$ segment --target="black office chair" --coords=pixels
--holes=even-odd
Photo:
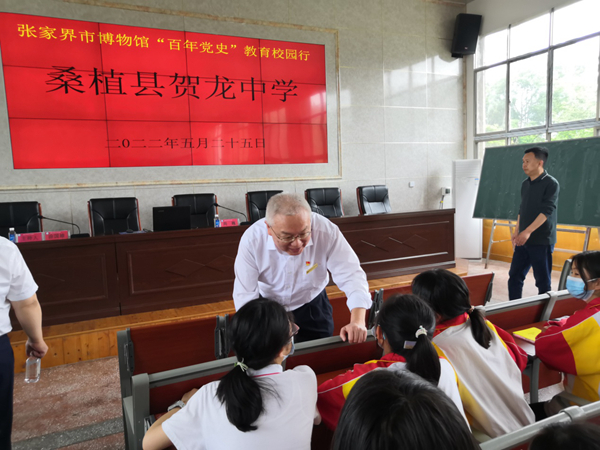
[[[254,191],[246,193],[246,203],[248,219],[252,224],[265,216],[267,203],[271,197],[284,191],[281,190],[270,190],[268,191]]]
[[[342,205],[342,198],[340,188],[314,188],[305,190],[305,197],[313,212],[316,212],[328,218],[339,217],[343,217],[344,215]]]
[[[17,234],[43,231],[43,226],[41,218],[41,206],[38,202],[32,201],[14,202],[0,203],[0,236],[8,237],[9,228],[14,228]]]
[[[92,236],[100,236],[114,234],[131,231],[140,231],[141,227],[139,215],[138,202],[137,198],[133,197],[122,197],[120,198],[112,198],[90,199],[88,202],[88,208],[90,224],[90,231]]]
[[[203,193],[201,194],[188,194],[174,195],[172,198],[172,202],[173,206],[190,206],[191,212],[191,228],[202,228],[213,227],[215,215],[218,214],[218,209],[216,205],[217,201],[216,195],[211,193]]]
[[[366,215],[390,213],[392,211],[389,199],[387,186],[383,185],[376,185],[372,186],[363,186],[357,187],[357,194],[358,206],[360,215]]]

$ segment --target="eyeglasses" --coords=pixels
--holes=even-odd
[[[271,230],[276,237],[281,241],[285,243],[293,243],[296,239],[302,240],[306,239],[310,236],[312,231],[310,231],[291,237],[287,237],[283,238],[281,237],[270,227]]]

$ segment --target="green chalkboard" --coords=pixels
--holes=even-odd
[[[517,219],[520,202],[520,190],[522,182],[526,177],[522,169],[522,159],[525,150],[536,145],[547,147],[550,154],[546,166],[546,171],[560,182],[560,190],[558,208],[558,224],[596,227],[600,226],[600,137],[592,138],[500,147],[486,149],[483,162],[478,192],[474,212],[474,218],[513,220]]]

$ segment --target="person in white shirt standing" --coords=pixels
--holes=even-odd
[[[300,328],[297,342],[326,337],[333,335],[332,309],[325,290],[329,280],[329,270],[335,283],[347,296],[347,306],[351,312],[350,322],[339,331],[342,339],[351,342],[365,342],[367,334],[365,322],[366,310],[372,304],[365,272],[361,268],[358,258],[336,225],[326,218],[313,212],[304,198],[297,194],[280,193],[272,197],[267,204],[266,217],[258,221],[248,228],[241,238],[235,263],[235,279],[233,296],[236,310],[260,296],[277,301],[294,314],[294,320]]]
[[[46,354],[48,347],[44,341],[41,328],[42,318],[41,309],[36,294],[37,286],[19,250],[15,244],[0,236],[0,448],[10,450],[11,446],[12,413],[13,409],[14,357],[8,334],[12,329],[9,316],[9,312],[12,305],[18,321],[27,335],[26,351],[28,356],[32,355],[41,358]]]

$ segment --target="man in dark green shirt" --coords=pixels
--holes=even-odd
[[[558,181],[543,169],[548,157],[548,150],[543,147],[534,147],[526,150],[523,159],[523,169],[528,178],[523,181],[521,188],[521,203],[515,232],[512,237],[514,252],[509,273],[508,287],[510,300],[522,298],[523,283],[530,268],[533,268],[536,285],[540,294],[550,291],[551,287],[552,253],[556,242],[557,204],[560,187]]]

